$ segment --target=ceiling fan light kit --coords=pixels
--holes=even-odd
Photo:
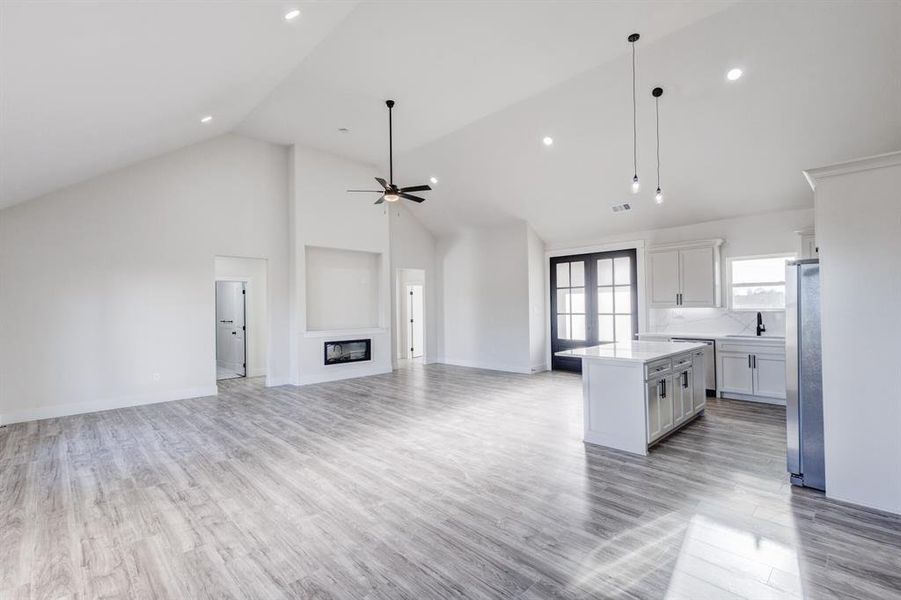
[[[382,196],[373,204],[381,204],[385,202],[396,202],[402,198],[419,203],[423,203],[425,199],[411,194],[410,192],[428,191],[432,189],[429,185],[418,185],[401,188],[396,185],[393,180],[393,108],[395,105],[395,100],[386,100],[386,106],[388,107],[389,127],[389,180],[377,177],[375,178],[382,188],[381,190],[346,190],[351,193],[377,193]]]

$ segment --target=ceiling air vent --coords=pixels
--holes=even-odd
[[[614,205],[611,208],[614,213],[618,213],[631,210],[631,205],[628,203],[624,203],[620,204]]]

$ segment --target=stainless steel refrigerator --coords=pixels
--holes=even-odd
[[[787,430],[787,463],[791,484],[825,490],[824,446],[821,354],[820,289],[820,268],[818,259],[805,259],[788,262],[786,277],[786,380],[787,402],[786,410]]]

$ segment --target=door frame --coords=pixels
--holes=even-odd
[[[551,295],[550,278],[550,259],[556,257],[584,254],[590,254],[611,251],[635,249],[637,255],[638,287],[638,330],[642,331],[643,324],[647,323],[648,315],[646,284],[646,242],[642,238],[617,242],[595,242],[589,241],[581,245],[549,249],[545,251],[545,258],[543,266],[545,271],[544,282],[546,299]],[[553,356],[550,329],[547,329],[545,339],[545,368],[551,368]],[[544,324],[549,323],[551,318],[551,308],[550,303],[546,303],[544,310]]]
[[[591,346],[599,343],[594,325],[597,315],[597,278],[596,269],[588,266],[600,259],[631,258],[630,278],[633,283],[631,297],[632,331],[632,339],[636,339],[639,329],[639,304],[640,284],[638,274],[638,251],[634,248],[575,254],[559,255],[548,258],[548,281],[550,302],[548,311],[549,331],[548,341],[551,351],[550,370],[565,370],[581,372],[581,359],[554,356],[554,353],[561,350]],[[584,270],[585,305],[585,341],[565,341],[557,339],[557,292],[556,281],[558,264],[574,262],[583,260],[586,266]]]
[[[218,322],[216,319],[218,315],[218,283],[222,282],[241,283],[243,292],[242,297],[243,327],[243,338],[242,338],[244,350],[243,373],[239,378],[248,378],[248,372],[247,362],[248,358],[248,341],[247,318],[247,291],[248,285],[251,279],[247,277],[231,277],[222,279],[214,278],[214,331],[218,333]],[[214,363],[216,363],[218,373],[218,360],[215,355],[215,343],[214,345]]]

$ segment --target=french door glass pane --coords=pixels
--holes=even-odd
[[[580,287],[584,286],[584,263],[580,261],[570,263],[571,269],[570,287]]]
[[[631,286],[617,286],[614,293],[615,311],[618,314],[627,314],[631,313]]]
[[[557,315],[557,337],[560,339],[571,339],[570,335],[569,324],[569,315]]]
[[[614,319],[613,315],[598,315],[598,342],[610,342],[615,341],[614,332]]]
[[[613,285],[613,259],[599,259],[597,262],[597,285],[601,286],[604,285]]]
[[[556,309],[558,314],[567,313],[571,312],[571,308],[570,297],[571,291],[568,289],[557,289],[557,305]]]
[[[556,266],[556,284],[557,288],[565,288],[570,286],[569,263],[558,263]]]
[[[631,257],[620,257],[613,260],[614,266],[615,281],[613,282],[617,285],[627,285],[631,283]]]
[[[632,338],[632,321],[630,315],[616,315],[615,320],[615,324],[616,332],[615,339],[617,342],[624,341],[630,341]]]
[[[584,289],[570,289],[570,309],[566,312],[577,313],[585,313],[585,296]]]
[[[571,339],[581,341],[586,339],[585,330],[585,315],[572,314],[571,317],[572,321],[571,332]]]
[[[614,302],[613,287],[598,287],[598,305],[597,309],[599,313],[614,313]]]

